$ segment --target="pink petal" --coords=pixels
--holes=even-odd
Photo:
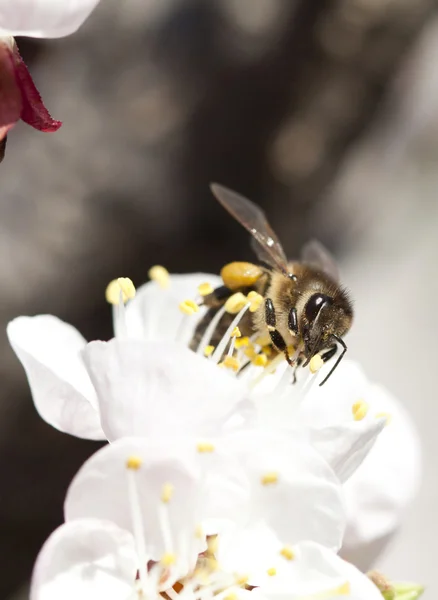
[[[26,66],[19,52],[16,43],[12,52],[10,49],[10,59],[12,62],[16,83],[21,94],[22,108],[20,117],[23,121],[38,130],[45,132],[53,132],[58,130],[63,123],[53,119],[46,108]]]
[[[20,119],[22,110],[22,102],[21,91],[17,84],[14,72],[14,65],[12,57],[12,47],[10,44],[11,38],[4,38],[0,43],[0,140],[4,139],[7,133],[15,124]]]

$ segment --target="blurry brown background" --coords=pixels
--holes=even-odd
[[[424,488],[400,535],[378,563],[392,577],[417,579],[433,585],[435,566],[431,547],[438,533],[435,512],[438,493],[434,462],[438,447],[434,428],[438,418],[432,361],[436,329],[438,220],[436,160],[438,156],[438,0],[406,0],[105,0],[77,35],[54,41],[19,40],[19,45],[52,114],[65,122],[59,133],[43,135],[19,124],[10,134],[5,162],[1,165],[0,238],[1,307],[3,324],[18,314],[54,313],[77,326],[90,339],[111,337],[110,312],[102,297],[107,282],[118,275],[130,276],[138,285],[146,279],[148,267],[159,262],[173,271],[218,270],[226,260],[251,257],[247,237],[212,199],[207,184],[215,180],[246,194],[265,208],[291,257],[311,234],[318,237],[338,255],[356,301],[357,321],[349,338],[350,356],[362,360],[371,376],[385,382],[410,408],[423,436],[426,459]],[[0,598],[25,598],[27,582],[38,548],[62,518],[62,501],[70,478],[96,445],[58,433],[38,418],[32,404],[23,370],[1,337],[0,440]]]

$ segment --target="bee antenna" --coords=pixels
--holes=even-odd
[[[333,373],[338,366],[345,354],[347,350],[347,346],[343,340],[343,339],[336,335],[335,334],[331,334],[332,339],[333,338],[342,346],[343,350],[336,362],[330,371],[324,379],[318,386],[322,386],[329,378]]]

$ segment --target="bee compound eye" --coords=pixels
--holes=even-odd
[[[305,315],[309,322],[313,322],[315,320],[323,305],[333,302],[329,296],[320,293],[316,293],[311,296],[308,301],[305,307]]]

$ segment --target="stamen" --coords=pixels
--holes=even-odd
[[[261,347],[270,345],[271,341],[269,334],[266,334],[259,336],[255,339],[255,343]]]
[[[359,401],[352,405],[352,412],[354,420],[359,421],[363,419],[366,415],[368,412],[369,407],[367,403],[362,400],[359,400]]]
[[[214,290],[213,286],[208,282],[203,282],[205,283],[201,283],[198,287],[198,291],[201,296],[206,296],[211,294]]]
[[[164,567],[169,567],[175,564],[176,562],[176,558],[175,554],[171,553],[165,553],[160,560],[160,564]]]
[[[261,367],[266,367],[268,360],[267,356],[264,354],[257,354],[251,361],[254,366]]]
[[[162,289],[166,289],[170,287],[170,277],[169,273],[166,268],[160,265],[155,265],[149,269],[148,274],[149,278],[157,283]]]
[[[173,495],[174,487],[171,483],[166,483],[163,485],[161,498],[162,502],[167,503],[170,501]]]
[[[132,524],[139,562],[139,574],[141,585],[143,590],[147,583],[147,567],[148,559],[146,551],[146,545],[144,535],[144,529],[139,494],[136,479],[137,473],[142,463],[141,457],[131,456],[126,460],[127,473],[128,493],[131,512]]]
[[[261,295],[254,291],[250,291],[248,295],[248,301],[250,302],[250,306],[249,310],[253,313],[257,311],[264,301],[264,299]]]
[[[239,327],[236,326],[231,333],[231,337],[234,338],[240,338],[241,336],[242,335],[240,330]]]
[[[312,374],[316,374],[321,368],[323,366],[324,362],[320,354],[315,354],[311,359],[309,365],[309,369]]]
[[[283,557],[287,560],[294,560],[295,556],[295,554],[290,546],[284,546],[280,551],[281,556]]]
[[[222,598],[224,599],[222,600],[238,600],[238,597],[236,593],[230,593]]]
[[[226,311],[230,314],[235,314],[239,313],[246,304],[250,305],[245,295],[240,292],[234,294],[228,298],[224,305]]]
[[[278,482],[278,473],[273,471],[272,472],[268,472],[263,475],[262,474],[261,481],[262,485],[266,486],[270,485],[275,484]]]
[[[198,346],[197,350],[197,354],[203,354],[203,350],[205,346],[209,344],[212,336],[218,325],[220,320],[225,313],[225,306],[222,306],[215,315],[209,324],[204,333]]]
[[[215,348],[213,345],[206,345],[204,349],[204,355],[207,357],[211,356]]]
[[[392,419],[392,415],[389,413],[384,412],[380,412],[375,415],[376,418],[385,418],[386,420],[386,421],[385,425],[389,425]]]
[[[267,569],[267,574],[270,576],[274,576],[278,573],[277,572],[275,567],[270,567],[272,568]]]
[[[158,507],[158,516],[161,530],[163,535],[163,539],[165,551],[165,554],[173,555],[173,548],[172,535],[169,515],[168,502],[162,501]]]
[[[248,346],[250,342],[248,337],[246,335],[235,340],[235,348],[238,349],[244,348]]]
[[[246,575],[237,575],[235,581],[236,585],[241,586],[242,586],[246,585],[249,579],[250,578]]]
[[[121,300],[123,304],[134,297],[136,292],[135,287],[131,279],[121,277],[110,282],[106,288],[105,295],[107,302],[115,306],[119,305]]]
[[[237,358],[230,355],[226,355],[220,366],[223,365],[223,366],[232,370],[236,373],[238,371],[240,367],[240,363],[238,359]]]
[[[254,387],[258,384],[268,375],[275,371],[278,365],[282,363],[285,359],[284,358],[284,354],[280,353],[272,360],[270,362],[263,370],[249,385],[250,390],[254,389]]]
[[[197,451],[200,453],[210,453],[215,451],[215,446],[210,442],[199,442],[196,447]]]
[[[204,535],[204,531],[202,525],[198,524],[195,529],[195,537],[198,539],[203,539]]]
[[[199,311],[199,307],[197,303],[193,300],[191,299],[186,299],[179,304],[179,307],[180,311],[187,315],[192,315],[198,312]]]
[[[212,356],[212,360],[217,364],[225,350],[227,344],[233,330],[238,324],[250,306],[247,302],[239,311],[227,329],[221,340],[217,346]],[[244,299],[245,298],[242,293],[241,295]]]

